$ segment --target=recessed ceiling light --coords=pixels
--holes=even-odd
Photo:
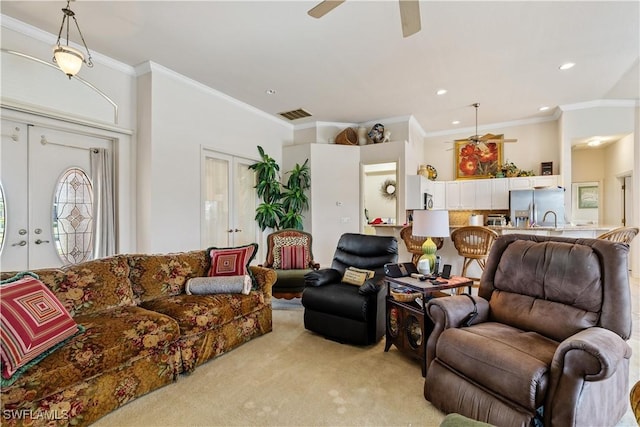
[[[549,107],[547,106],[541,106],[540,108],[539,106],[539,111],[545,111],[549,110]]]
[[[595,146],[599,146],[601,144],[601,140],[597,139],[595,139],[588,142],[588,146],[595,147]]]
[[[454,125],[456,125],[460,124],[460,121],[459,120],[456,120],[452,121],[453,126]]]
[[[265,93],[269,95],[273,95],[276,94],[276,90],[272,89],[269,89],[265,90]]]
[[[559,67],[559,69],[565,71],[563,70],[568,70],[574,67],[575,65],[576,64],[572,62],[568,62],[563,64]]]
[[[447,93],[447,90],[445,89],[440,89],[435,93],[438,95],[443,95]]]

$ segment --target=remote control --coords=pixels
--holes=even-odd
[[[417,279],[421,281],[423,281],[427,280],[428,277],[422,274],[416,273],[412,273],[410,276],[413,278]]]

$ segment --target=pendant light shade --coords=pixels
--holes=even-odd
[[[67,0],[67,7],[62,9],[63,13],[63,18],[56,44],[53,48],[54,55],[53,62],[57,64],[66,75],[70,78],[79,72],[84,62],[89,68],[93,66],[90,53],[80,29],[74,13],[69,7],[70,0]],[[87,52],[87,58],[78,50],[69,46],[69,38],[70,22],[73,19],[81,40]],[[66,45],[61,45],[62,34],[66,27]]]
[[[84,57],[80,51],[68,46],[56,46],[53,48],[54,56],[54,62],[57,63],[61,70],[70,77],[78,73],[80,70],[84,61]]]

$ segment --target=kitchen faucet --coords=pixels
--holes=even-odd
[[[557,228],[557,215],[554,211],[550,210],[544,213],[542,221],[544,222],[546,219],[547,214],[552,213],[554,217],[554,228]]]

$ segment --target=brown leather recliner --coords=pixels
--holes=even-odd
[[[481,279],[479,296],[475,297],[477,314],[468,327],[460,324],[475,310],[471,299],[464,295],[432,299],[426,309],[435,326],[427,344],[427,371],[424,390],[425,398],[445,413],[453,412],[498,426],[531,426],[542,420],[545,426],[594,426],[615,425],[626,412],[628,405],[630,346],[626,343],[631,333],[631,301],[627,262],[628,245],[596,239],[579,239],[513,234],[500,237],[494,244]]]

